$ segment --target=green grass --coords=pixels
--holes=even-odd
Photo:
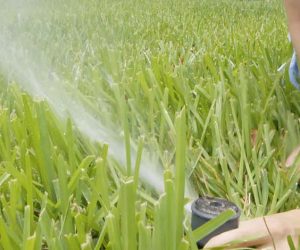
[[[4,249],[105,249],[195,249],[195,241],[189,227],[188,218],[184,213],[184,187],[187,179],[199,193],[227,198],[240,206],[244,218],[284,211],[298,207],[300,199],[296,184],[300,176],[295,167],[285,169],[285,159],[300,142],[300,94],[289,84],[287,72],[278,73],[277,68],[288,60],[292,51],[287,39],[287,31],[282,1],[213,1],[167,1],[99,1],[93,0],[83,3],[74,0],[43,2],[32,0],[25,4],[1,1],[0,20],[0,67],[1,71],[0,126],[0,246]],[[126,160],[123,166],[110,156],[110,146],[101,141],[95,142],[75,126],[72,116],[65,119],[56,113],[52,103],[29,96],[33,92],[31,72],[48,91],[54,74],[59,77],[61,86],[70,96],[84,104],[85,108],[106,126],[123,135]],[[164,192],[158,195],[149,184],[138,181],[141,158],[146,149],[157,155],[164,170]],[[136,144],[137,152],[136,159],[132,158],[130,143]],[[24,69],[21,76],[13,71]]]

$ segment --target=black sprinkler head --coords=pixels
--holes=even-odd
[[[208,241],[213,237],[226,231],[232,230],[233,229],[238,228],[239,223],[239,219],[241,212],[239,208],[233,203],[225,199],[209,197],[200,197],[193,202],[191,207],[192,213],[192,218],[191,222],[192,230],[196,229],[217,216],[221,213],[229,209],[235,210],[236,214],[232,218],[204,238],[198,241],[197,244],[199,249],[203,248]]]

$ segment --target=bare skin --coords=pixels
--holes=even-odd
[[[238,241],[244,238],[251,239],[235,245],[234,247],[256,247],[259,249],[274,249],[281,250],[290,249],[286,238],[290,235],[296,247],[298,246],[298,237],[300,234],[300,208],[286,212],[272,215],[241,222],[239,228],[237,229],[226,232],[215,237],[210,240],[205,247],[210,248],[223,245],[233,241]],[[299,60],[300,54],[300,0],[284,0],[286,10],[288,19],[288,25],[293,45]],[[287,160],[286,165],[291,167],[296,157],[300,152],[300,146],[291,155]]]
[[[205,248],[207,249],[215,247],[229,243],[233,241],[239,241],[242,239],[246,239],[244,242],[238,243],[233,246],[236,247],[256,247],[259,249],[276,249],[281,250],[290,249],[287,240],[287,236],[290,235],[294,242],[295,246],[298,246],[298,236],[300,233],[300,209],[296,209],[286,212],[272,215],[241,222],[239,228],[234,230],[229,231],[219,235],[213,238],[206,244]],[[232,249],[233,245],[229,248]]]
[[[292,42],[298,56],[300,56],[300,0],[286,0],[284,1],[287,14],[289,31],[292,39]]]

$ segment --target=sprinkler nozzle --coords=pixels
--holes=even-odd
[[[220,198],[208,197],[200,197],[191,204],[192,215],[191,224],[193,230],[201,226],[221,213],[229,209],[231,209],[236,212],[235,216],[234,216],[225,223],[208,235],[202,239],[200,239],[197,243],[199,249],[202,249],[209,240],[213,237],[224,232],[237,228],[239,224],[239,219],[241,212],[239,208],[233,203],[225,199]]]

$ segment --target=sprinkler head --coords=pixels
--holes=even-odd
[[[213,237],[224,232],[237,228],[239,223],[239,219],[241,212],[239,208],[233,203],[225,199],[220,198],[208,197],[200,197],[193,202],[191,207],[192,213],[192,217],[191,222],[192,230],[194,230],[217,216],[221,213],[229,209],[235,210],[236,214],[232,218],[204,238],[198,241],[197,244],[199,249],[202,249],[207,242]]]

